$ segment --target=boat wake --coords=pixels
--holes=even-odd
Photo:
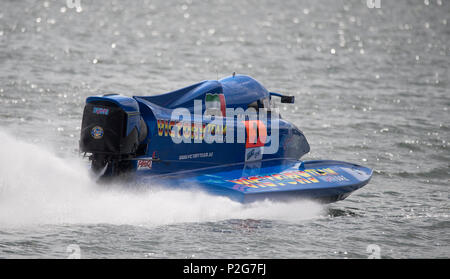
[[[43,224],[83,224],[104,223],[122,225],[122,224],[154,226],[188,222],[206,222],[233,219],[263,219],[293,221],[313,219],[324,215],[324,207],[317,203],[306,201],[279,203],[265,201],[244,205],[219,196],[212,196],[200,191],[184,190],[168,190],[160,185],[152,185],[144,188],[131,185],[98,185],[90,177],[86,163],[75,156],[63,159],[44,147],[24,142],[7,133],[0,131],[0,192],[0,226],[17,226]]]

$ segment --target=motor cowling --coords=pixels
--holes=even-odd
[[[147,126],[140,113],[138,104],[135,99],[117,94],[109,94],[111,95],[95,96],[87,98],[84,109],[81,129],[80,146],[80,152],[92,153],[93,169],[100,168],[109,162],[121,160],[136,156],[140,149],[145,148],[145,140],[147,136]]]

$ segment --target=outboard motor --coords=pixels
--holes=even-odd
[[[141,154],[145,154],[147,146],[145,140],[147,136],[147,126],[140,113],[138,104],[135,99],[117,94],[107,94],[109,95],[87,97],[86,103],[83,114],[80,142],[80,151],[86,153],[90,153],[90,159],[92,162],[92,170],[96,173],[104,172],[106,174],[113,176],[124,173],[134,169],[136,162],[130,159]]]

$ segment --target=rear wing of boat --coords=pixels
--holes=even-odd
[[[281,93],[270,92],[270,96],[274,96],[282,98],[281,99],[281,103],[288,103],[293,104],[295,101],[295,96],[291,96],[280,94]]]

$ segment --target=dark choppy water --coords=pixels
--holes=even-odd
[[[81,0],[81,10],[67,8],[65,0],[43,1],[23,1],[1,0],[0,8],[0,257],[12,258],[33,257],[66,258],[69,245],[79,245],[82,257],[184,258],[188,257],[365,258],[368,245],[377,244],[382,258],[450,257],[449,185],[450,95],[449,73],[450,2],[445,0],[407,1],[381,1],[381,8],[368,9],[365,1],[105,1]],[[130,191],[119,187],[100,189],[89,180],[76,155],[84,97],[97,93],[116,92],[131,96],[166,92],[202,80],[226,76],[234,72],[254,76],[270,89],[295,95],[298,104],[281,109],[284,117],[291,120],[303,130],[313,150],[305,159],[334,159],[360,163],[375,169],[371,183],[344,201],[326,206],[305,202],[284,204],[267,202],[244,206],[225,199],[194,192],[168,191],[155,186],[146,191]]]

